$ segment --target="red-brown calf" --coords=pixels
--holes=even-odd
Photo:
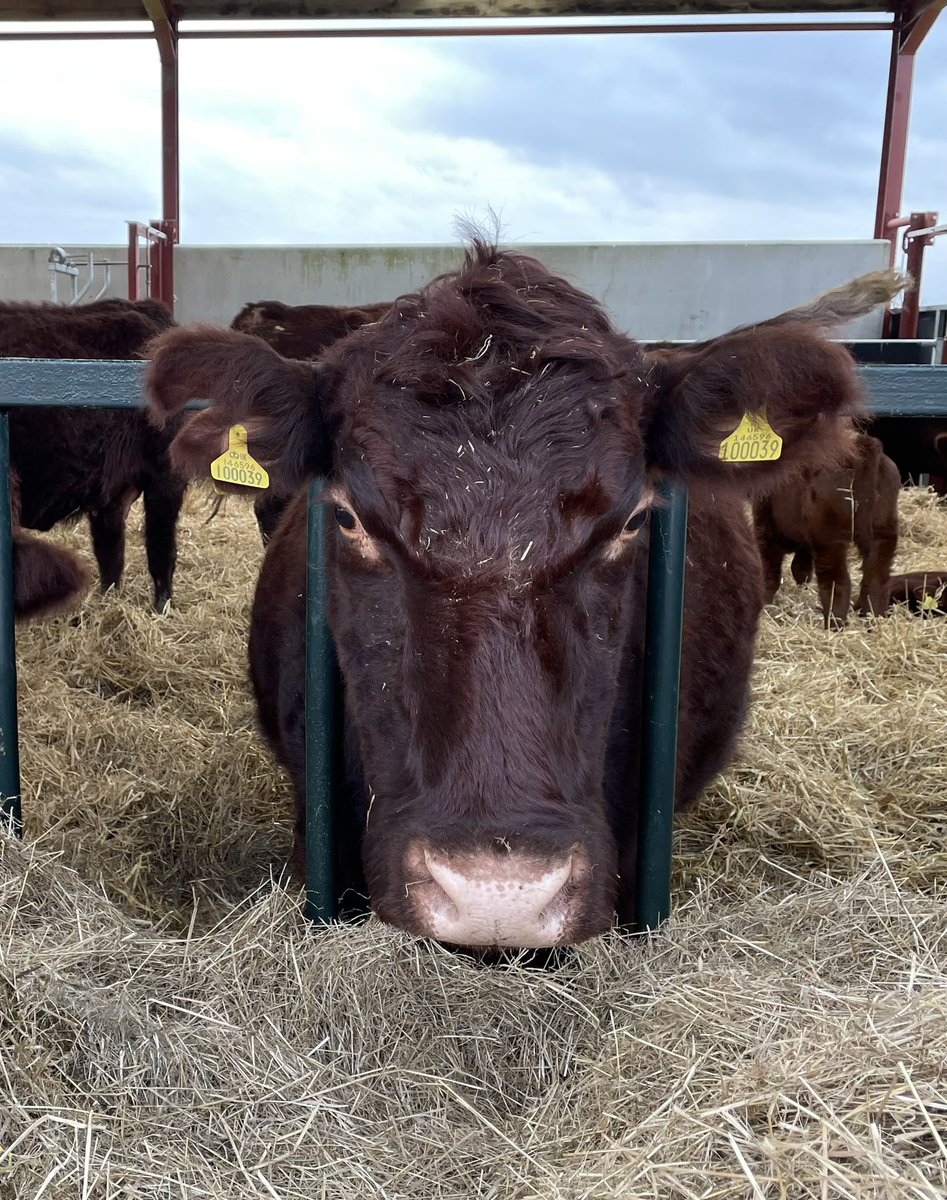
[[[897,546],[899,473],[877,439],[863,434],[855,434],[845,460],[835,469],[806,468],[801,476],[753,503],[754,526],[764,571],[765,597],[771,603],[780,587],[783,558],[793,552],[791,571],[796,582],[803,585],[815,574],[826,627],[839,627],[846,621],[851,605],[851,582],[848,566],[848,550],[854,544],[862,557],[862,581],[855,608],[862,615],[883,613],[887,606],[887,583]]]
[[[46,616],[68,609],[89,582],[88,573],[78,558],[64,548],[24,532],[20,522],[20,487],[16,474],[10,476],[10,486],[13,532],[12,570],[13,574],[15,615],[18,620]]]

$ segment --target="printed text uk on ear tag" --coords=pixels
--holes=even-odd
[[[229,442],[227,451],[212,462],[210,468],[211,477],[217,481],[249,487],[264,489],[269,487],[269,477],[267,472],[253,459],[248,450],[248,436],[246,428],[241,425],[234,425],[229,430]]]
[[[766,462],[779,460],[782,449],[782,439],[772,428],[764,415],[746,412],[735,431],[720,443],[719,458],[724,461],[733,463]]]

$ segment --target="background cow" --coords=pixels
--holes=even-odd
[[[376,321],[390,309],[391,301],[354,307],[323,305],[290,305],[274,300],[247,303],[231,321],[231,328],[263,339],[285,357],[299,359],[315,358],[330,345],[365,324]]]
[[[315,359],[331,345],[361,326],[378,320],[391,306],[391,302],[375,303],[357,307],[322,305],[290,305],[271,300],[246,304],[231,322],[231,328],[261,338],[285,357],[303,360]],[[255,498],[254,509],[264,545],[268,542],[289,502],[289,498],[267,490]]]
[[[889,580],[887,587],[887,602],[889,607],[897,603],[906,603],[912,612],[925,612],[942,616],[947,609],[947,571],[919,571],[892,576]]]
[[[940,495],[947,494],[947,420],[943,417],[884,417],[872,421],[871,431],[883,444],[885,452],[897,465],[903,483],[916,482],[921,474],[929,474],[932,488]]]
[[[18,478],[12,473],[10,480],[13,538],[12,568],[13,572],[15,617],[21,619],[44,616],[67,609],[88,585],[88,573],[78,558],[65,549],[24,532],[20,523],[20,490]]]
[[[46,531],[59,522],[87,515],[102,589],[119,585],[125,564],[125,524],[130,506],[139,495],[143,495],[147,562],[154,584],[155,606],[161,611],[171,598],[176,554],[176,525],[187,483],[171,471],[166,450],[178,423],[160,431],[142,410],[36,408],[15,408],[10,411],[11,461],[20,478],[23,526]],[[136,358],[150,339],[174,325],[166,306],[155,300],[132,302],[112,299],[79,306],[0,302],[0,357],[124,359]]]
[[[337,845],[341,881],[364,889],[381,918],[416,934],[468,946],[546,946],[578,942],[633,914],[648,516],[657,480],[670,475],[692,483],[678,754],[678,801],[687,805],[729,760],[745,714],[763,579],[744,499],[804,467],[838,460],[861,393],[848,351],[825,340],[821,332],[890,298],[903,282],[892,272],[877,272],[796,311],[681,353],[648,360],[634,341],[614,330],[600,305],[531,258],[476,243],[464,264],[337,344],[315,365],[285,360],[258,340],[212,326],[175,330],[158,340],[146,382],[157,414],[175,413],[193,395],[213,401],[176,436],[171,456],[189,475],[205,475],[236,420],[250,429],[250,452],[290,491],[313,474],[328,474],[330,618],[345,686],[352,803],[341,816]],[[298,493],[267,550],[252,614],[250,661],[261,726],[296,785],[298,847],[304,832],[304,693],[305,495]],[[721,463],[718,447],[748,412],[763,409],[784,443],[778,463]]]
[[[784,556],[794,552],[791,569],[797,584],[806,584],[815,572],[826,627],[845,624],[850,608],[852,588],[848,565],[849,546],[856,545],[862,558],[862,581],[855,608],[862,615],[883,613],[887,607],[887,583],[897,546],[900,474],[876,438],[859,433],[853,437],[847,460],[836,469],[806,469],[801,477],[756,500],[753,507],[754,528],[763,565],[766,601],[771,602],[779,589]]]

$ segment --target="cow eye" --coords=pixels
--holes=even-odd
[[[348,532],[355,531],[358,525],[358,521],[354,513],[340,505],[335,506],[335,516],[338,523],[342,530]]]
[[[643,508],[631,516],[626,523],[622,532],[622,536],[629,539],[635,537],[640,529],[645,523],[647,519],[649,509]]]
[[[340,531],[350,548],[356,552],[366,561],[376,563],[381,561],[380,551],[378,545],[365,529],[355,511],[345,502],[339,502],[337,498],[330,493],[329,499],[334,501],[334,516]]]

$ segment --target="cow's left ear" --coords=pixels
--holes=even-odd
[[[297,489],[308,475],[325,473],[331,464],[334,423],[330,413],[331,371],[321,363],[287,360],[260,338],[210,325],[174,328],[151,342],[147,351],[151,359],[143,380],[153,419],[160,425],[192,399],[209,400],[209,407],[188,421],[174,438],[170,451],[173,466],[186,477],[207,477],[212,463],[228,449],[231,428],[241,425],[246,431],[248,454],[268,472],[273,490],[287,494]],[[227,490],[248,491],[246,487],[220,480],[217,485]]]
[[[838,460],[849,441],[852,419],[863,415],[860,383],[854,362],[845,347],[829,342],[814,329],[789,324],[736,331],[695,348],[663,349],[645,355],[648,389],[643,425],[648,465],[656,473],[684,478],[702,478],[733,485],[747,491],[765,491],[802,467],[824,467]],[[767,425],[782,440],[778,458],[772,458],[773,444],[749,444],[746,451],[720,448],[748,416],[763,440]],[[764,418],[766,425],[753,422],[754,416]]]

